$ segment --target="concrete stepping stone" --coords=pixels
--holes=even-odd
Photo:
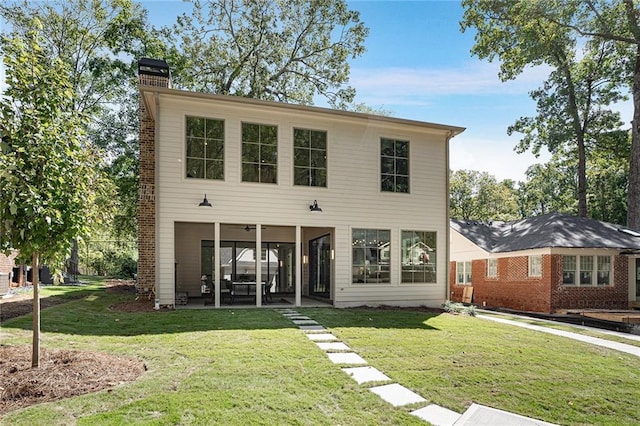
[[[501,410],[473,403],[460,418],[455,426],[487,426],[498,425],[521,426],[555,426],[554,424],[530,418]]]
[[[363,359],[360,355],[352,352],[338,352],[334,353],[327,353],[327,355],[331,361],[335,364],[348,364],[352,365],[367,364],[367,361]]]
[[[426,399],[405,387],[399,384],[396,383],[369,388],[369,390],[377,394],[384,400],[390,403],[394,406],[400,406],[422,402],[426,402]]]
[[[320,325],[300,325],[299,328],[301,330],[307,332],[326,331],[326,328]]]
[[[366,366],[364,367],[358,367],[344,368],[342,369],[345,373],[351,377],[359,384],[370,382],[390,381],[391,379],[383,373],[375,368],[370,366]]]
[[[339,340],[333,334],[329,333],[308,333],[306,334],[309,339],[313,341],[334,341]]]
[[[294,320],[311,320],[311,318],[307,316],[288,316],[289,319]]]
[[[453,426],[462,416],[458,413],[435,404],[432,404],[409,413],[436,426]]]
[[[297,325],[318,325],[318,322],[314,320],[308,319],[304,320],[293,320],[293,323]]]
[[[350,351],[351,349],[345,344],[341,342],[316,342],[316,345],[321,349],[327,351]]]

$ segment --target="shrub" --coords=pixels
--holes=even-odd
[[[449,313],[457,314],[461,314],[465,315],[474,316],[477,314],[475,305],[469,305],[467,306],[462,303],[454,302],[447,300],[442,306],[445,311]]]

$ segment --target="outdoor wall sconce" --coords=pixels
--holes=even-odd
[[[208,207],[212,207],[212,205],[208,200],[206,195],[205,193],[203,201],[199,203],[200,208],[201,207],[203,206]]]
[[[318,205],[317,200],[314,200],[313,204],[309,206],[310,211],[315,211],[322,212],[322,210]]]

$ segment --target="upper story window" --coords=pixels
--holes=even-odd
[[[402,231],[402,239],[401,243],[402,251],[402,283],[436,283],[436,232],[418,231]]]
[[[489,258],[491,259],[487,259],[487,277],[494,278],[498,276],[497,259],[493,258]]]
[[[327,187],[327,132],[323,131],[294,128],[294,185]]]
[[[472,285],[472,261],[467,261],[465,262],[456,262],[456,283],[460,285]]]
[[[542,255],[533,255],[529,256],[528,267],[528,273],[529,277],[542,277]]]
[[[390,283],[390,230],[365,229],[352,229],[352,279],[354,283]]]
[[[277,126],[248,123],[242,123],[242,182],[277,183]]]
[[[611,256],[585,256],[565,255],[563,258],[563,278],[562,285],[602,286],[612,285],[611,263],[612,264]]]
[[[213,179],[224,179],[224,121],[199,117],[186,116],[186,178]]]
[[[381,190],[387,192],[396,192],[409,193],[409,142],[395,139],[381,138]]]

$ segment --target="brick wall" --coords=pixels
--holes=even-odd
[[[486,277],[486,259],[472,261],[473,303],[480,307],[498,307],[526,311],[551,313],[560,310],[578,308],[626,309],[628,293],[628,269],[627,258],[623,256],[614,256],[614,285],[599,287],[570,287],[562,285],[562,255],[542,255],[542,277],[528,277],[528,256],[498,258],[498,277]],[[455,262],[450,263],[450,276],[451,300],[461,302],[465,286],[456,284]]]
[[[8,273],[13,271],[11,270],[15,267],[14,260],[18,253],[17,251],[12,251],[9,256],[4,255],[6,254],[0,253],[0,273]]]
[[[156,218],[155,211],[156,205],[155,196],[156,192],[155,183],[155,121],[148,115],[143,102],[141,102],[140,111],[140,153],[139,176],[138,225],[138,293],[147,294],[151,291],[155,291],[156,278],[155,273],[156,235]],[[141,86],[170,87],[170,80],[164,77],[139,74],[139,82]]]

